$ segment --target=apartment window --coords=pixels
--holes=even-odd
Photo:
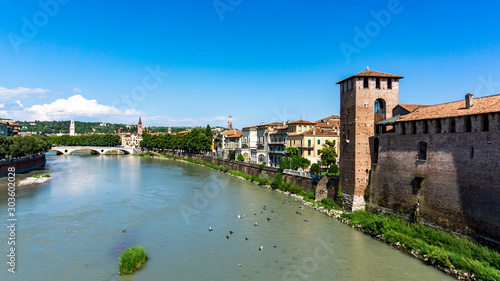
[[[390,78],[388,78],[387,83],[387,87],[388,89],[392,89],[392,79]]]
[[[321,154],[319,149],[318,151],[317,149],[317,155],[319,156]]]
[[[422,133],[427,134],[428,134],[428,121],[426,120],[423,121],[424,125],[424,132]]]
[[[336,144],[336,140],[335,140],[332,141],[334,146]],[[325,143],[326,143],[326,142],[325,141]]]
[[[317,139],[317,144],[320,145],[320,142],[322,141],[318,140]]]
[[[422,141],[418,143],[418,152],[417,159],[420,160],[426,160],[427,156],[427,143]]]
[[[471,132],[472,130],[472,117],[470,116],[466,116],[465,119],[465,132]]]
[[[369,88],[369,82],[368,77],[364,77],[364,79],[363,84],[364,88]]]
[[[376,88],[379,89],[380,89],[380,78],[376,78]]]
[[[295,145],[295,140],[293,140],[293,144]]]
[[[401,129],[402,135],[405,135],[406,133],[406,128],[405,123],[401,123]]]
[[[309,147],[313,146],[311,144],[311,140],[308,140],[308,147]]]
[[[488,114],[483,114],[481,119],[482,121],[482,131],[484,132],[489,131],[489,121]]]
[[[311,154],[311,150],[308,150],[308,156],[312,155]]]
[[[299,130],[297,131],[301,132],[302,130],[302,126],[299,126]]]
[[[441,120],[441,119],[437,119],[436,122],[436,133],[441,133],[442,130],[441,125],[442,127]]]
[[[451,133],[455,133],[456,131],[456,123],[455,118],[451,118],[450,125],[450,131]]]
[[[412,130],[412,134],[416,134],[417,130],[417,126],[416,121],[412,121],[411,124]]]

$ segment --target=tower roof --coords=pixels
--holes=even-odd
[[[137,123],[142,125],[141,118],[142,117],[139,117],[139,122]]]
[[[344,79],[336,83],[337,84],[339,84],[353,77],[382,77],[395,78],[399,79],[404,78],[403,76],[399,76],[397,75],[379,72],[370,70],[367,68],[366,70],[356,74],[350,77]]]

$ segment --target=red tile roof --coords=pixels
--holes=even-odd
[[[238,138],[242,136],[242,131],[236,131],[235,133],[226,137],[227,138]]]
[[[410,104],[397,104],[410,112],[414,112],[413,111],[419,108],[428,107],[432,105],[426,105]]]
[[[299,124],[303,124],[314,125],[315,123],[308,121],[304,120],[300,119],[302,120],[299,120],[288,123],[288,125]]]
[[[489,113],[500,112],[500,95],[492,95],[494,96],[489,96],[477,98],[473,98],[473,106],[469,108],[465,108],[465,99],[457,101],[420,108],[413,112],[403,116],[395,122],[431,119],[453,117]]]
[[[337,136],[338,134],[330,130],[323,130],[323,133],[320,128],[315,128],[315,135],[323,136],[328,135],[335,135]],[[312,129],[298,134],[299,135],[313,135],[313,131]]]
[[[353,77],[390,77],[400,79],[405,77],[397,75],[385,73],[374,71],[368,69],[364,71],[363,71],[352,76],[344,79],[336,83],[337,84],[339,84]]]

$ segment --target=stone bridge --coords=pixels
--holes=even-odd
[[[59,146],[57,147],[53,147],[50,149],[61,153],[65,155],[68,155],[76,151],[89,150],[94,151],[102,155],[108,152],[113,151],[120,152],[120,151],[126,154],[131,154],[140,153],[141,150],[139,148],[127,147],[113,147],[87,146]]]

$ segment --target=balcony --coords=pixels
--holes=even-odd
[[[269,150],[268,153],[273,154],[277,154],[284,155],[285,153],[285,151],[273,150]]]

